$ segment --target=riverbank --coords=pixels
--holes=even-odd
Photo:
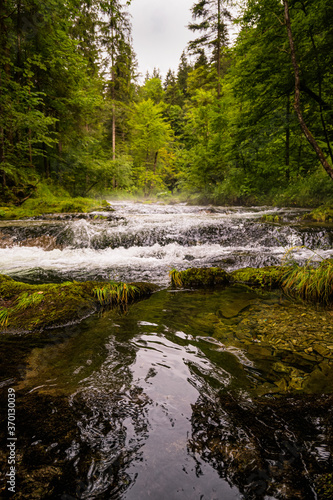
[[[168,191],[152,194],[148,197],[124,191],[112,191],[93,197],[72,197],[64,190],[42,184],[34,194],[23,202],[11,203],[0,203],[0,220],[16,220],[36,217],[42,215],[58,213],[86,213],[99,210],[112,211],[112,202],[130,202],[146,204],[174,205],[185,203],[190,206],[225,206],[262,207],[269,206],[278,208],[289,207],[307,208],[312,211],[306,215],[307,220],[319,222],[333,222],[333,204],[330,196],[308,196],[302,195],[298,197],[294,195],[264,195],[220,196],[210,192],[178,192],[172,193]]]
[[[98,200],[86,198],[50,198],[52,199],[38,198],[29,199],[20,206],[8,205],[0,206],[0,220],[15,220],[35,217],[46,214],[63,213],[84,213],[99,210],[110,210],[111,208],[109,203],[105,200]]]

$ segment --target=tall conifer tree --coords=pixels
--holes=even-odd
[[[231,20],[231,15],[226,6],[224,0],[199,0],[191,9],[192,12],[193,22],[188,25],[189,29],[194,32],[199,32],[199,37],[189,43],[189,48],[192,53],[197,54],[205,48],[208,48],[212,55],[212,60],[216,63],[218,83],[217,84],[217,94],[219,99],[221,90],[220,86],[222,49],[227,46],[228,42],[227,20]]]

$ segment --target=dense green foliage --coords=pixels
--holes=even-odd
[[[333,196],[333,184],[301,129],[295,108],[295,76],[282,4],[288,4],[297,60],[300,72],[300,106],[304,121],[329,163],[333,163],[333,30],[332,25],[333,7],[330,0],[307,0],[283,2],[276,0],[244,0],[237,19],[239,32],[232,48],[228,41],[229,3],[222,0],[201,0],[192,5],[193,22],[188,26],[197,36],[189,45],[189,56],[183,51],[177,72],[169,71],[164,80],[156,69],[141,85],[137,81],[135,54],[132,46],[130,21],[125,0],[74,0],[64,3],[59,0],[4,0],[0,5],[0,204],[21,204],[46,185],[64,188],[72,197],[123,192],[147,196],[183,193],[196,195],[198,199],[219,203],[265,203],[315,205]]]

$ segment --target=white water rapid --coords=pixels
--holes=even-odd
[[[333,255],[333,234],[330,230],[314,226],[310,227],[297,220],[303,211],[294,209],[280,209],[265,207],[206,207],[200,206],[150,204],[118,201],[111,202],[114,212],[96,212],[89,215],[46,217],[42,220],[8,221],[2,223],[0,229],[3,248],[0,248],[0,272],[29,281],[57,281],[69,279],[111,279],[131,281],[150,281],[165,285],[168,281],[168,271],[177,268],[220,266],[227,270],[249,266],[257,267],[280,264],[285,252],[292,247],[301,247],[294,253],[296,260],[303,262],[308,258],[329,257]],[[261,217],[268,214],[279,215],[281,223],[261,222]]]

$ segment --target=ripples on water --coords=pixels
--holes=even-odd
[[[280,297],[270,293],[258,295],[246,289],[208,291],[158,292],[149,299],[133,305],[127,313],[105,312],[99,318],[93,317],[74,327],[50,332],[27,342],[25,352],[21,341],[11,340],[11,352],[22,359],[20,378],[16,384],[19,445],[23,458],[18,472],[26,499],[39,490],[39,498],[84,499],[218,499],[316,499],[315,478],[332,469],[332,388],[329,382],[323,395],[316,361],[303,360],[303,367],[317,382],[320,393],[316,395],[316,385],[312,385],[312,393],[303,398],[301,390],[287,395],[276,386],[286,374],[274,369],[281,361],[288,371],[301,368],[301,358],[257,344],[253,351],[251,342],[242,344],[228,335],[228,328],[252,317],[257,308],[279,305]],[[224,308],[242,294],[243,308],[231,318],[218,320],[220,307]],[[222,321],[226,330],[225,338],[213,338]],[[32,478],[30,483],[24,476]]]

